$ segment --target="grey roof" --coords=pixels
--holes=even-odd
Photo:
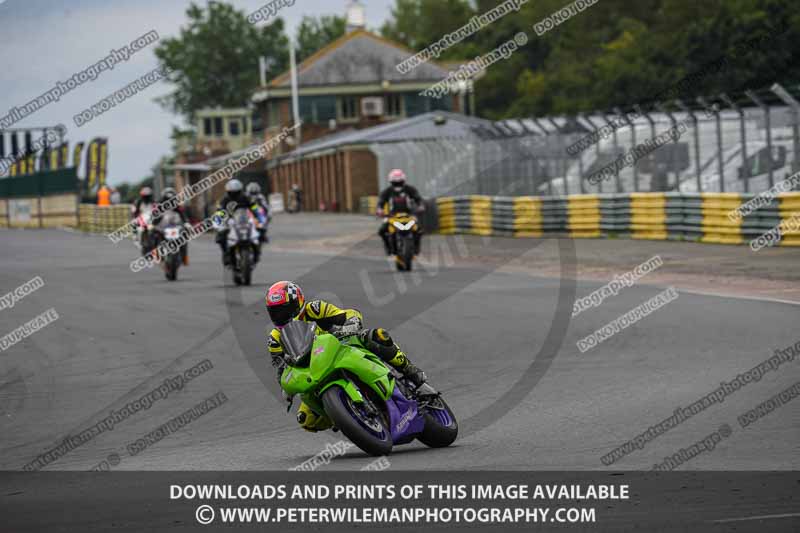
[[[333,44],[331,50],[311,59],[304,67],[301,63],[298,74],[298,83],[299,87],[380,83],[384,81],[395,82],[409,82],[438,81],[447,77],[448,70],[436,64],[429,62],[418,66],[406,74],[400,73],[395,66],[412,56],[412,52],[368,32],[362,31],[356,34],[341,37],[341,44]],[[281,82],[270,86],[285,88],[290,86],[290,78],[285,74],[278,78]]]
[[[243,156],[251,150],[260,148],[265,143],[261,142],[262,143],[255,143],[243,149],[233,152],[231,152],[208,159],[204,162],[211,168],[217,168],[226,165],[231,160]]]
[[[170,170],[187,171],[199,171],[201,172],[210,170],[212,167],[207,164],[203,163],[191,163],[187,164],[182,164],[166,165],[161,168]]]
[[[291,152],[272,159],[277,162],[283,159],[297,157],[346,145],[444,138],[461,138],[472,137],[472,128],[476,126],[486,126],[492,124],[488,120],[445,111],[433,111],[407,119],[393,122],[359,130],[348,130],[327,136],[310,142]],[[442,124],[438,125],[434,122],[437,117],[441,117],[447,120]]]

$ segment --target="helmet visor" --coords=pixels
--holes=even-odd
[[[278,305],[268,306],[267,309],[270,317],[274,325],[278,327],[283,327],[293,319],[297,314],[298,310],[298,304],[295,300],[290,302]]]

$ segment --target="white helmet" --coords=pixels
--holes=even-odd
[[[225,188],[226,192],[241,192],[243,188],[242,182],[237,179],[230,179],[226,184]]]
[[[247,184],[246,188],[246,192],[250,195],[256,195],[261,193],[261,188],[260,184],[254,181]]]

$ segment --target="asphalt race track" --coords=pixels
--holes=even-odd
[[[264,343],[269,324],[261,304],[266,284],[285,277],[300,282],[306,293],[362,309],[369,325],[385,325],[443,393],[461,422],[460,437],[450,449],[430,450],[417,443],[396,448],[390,457],[391,469],[576,470],[609,468],[599,458],[684,407],[799,340],[800,307],[790,303],[679,292],[680,297],[583,354],[575,342],[664,290],[643,282],[570,319],[573,298],[590,293],[603,283],[575,281],[578,241],[432,237],[425,245],[432,263],[400,276],[379,255],[377,238],[342,245],[338,254],[315,248],[318,242],[332,242],[345,231],[371,232],[372,220],[363,217],[321,218],[305,215],[279,218],[252,287],[237,289],[224,277],[217,248],[209,238],[191,243],[191,266],[181,269],[178,282],[169,283],[157,269],[134,273],[127,267],[137,254],[129,241],[114,245],[106,237],[59,231],[3,231],[0,235],[3,294],[39,274],[46,285],[0,313],[0,332],[5,334],[52,306],[61,318],[0,354],[0,470],[19,470],[68,436],[82,431],[207,358],[214,366],[173,392],[46,465],[45,470],[87,470],[110,458],[111,470],[286,470],[342,439],[333,432],[303,433],[279,399]],[[786,404],[743,429],[736,417],[794,384],[800,372],[795,358],[616,461],[610,468],[644,470],[728,423],[733,434],[679,470],[797,470],[800,465],[798,404]],[[221,391],[226,401],[197,420],[132,456],[127,446],[193,406]],[[498,264],[515,259],[535,265],[536,254],[547,249],[563,260],[558,278],[497,270]],[[325,468],[331,470],[357,470],[372,460],[353,447]],[[488,255],[496,261],[473,260]]]
[[[369,325],[386,326],[445,396],[460,421],[460,437],[450,448],[433,450],[416,443],[397,447],[388,458],[391,471],[472,470],[529,471],[644,470],[728,425],[726,437],[676,470],[796,471],[800,467],[798,403],[786,403],[743,429],[736,418],[799,381],[798,358],[777,367],[607,466],[600,457],[685,407],[800,340],[798,304],[783,299],[711,295],[679,288],[679,298],[582,354],[576,342],[664,290],[665,285],[647,285],[648,278],[572,318],[573,301],[603,285],[601,280],[583,281],[587,262],[595,268],[603,253],[600,241],[522,240],[474,237],[428,237],[421,262],[413,273],[396,274],[383,256],[368,217],[279,216],[251,287],[237,289],[223,273],[217,248],[208,237],[191,243],[189,264],[172,284],[156,269],[134,273],[128,267],[137,254],[131,242],[114,245],[103,236],[61,231],[2,231],[2,294],[39,275],[46,284],[0,314],[0,331],[3,335],[52,307],[60,318],[0,354],[0,470],[237,471],[288,470],[326,449],[339,450],[321,472],[358,470],[374,461],[354,447],[342,448],[339,433],[303,433],[280,400],[264,346],[269,324],[261,305],[267,284],[286,277],[300,282],[307,294],[362,309]],[[797,523],[796,480],[767,495],[754,483],[718,480],[720,500],[708,497],[708,485],[649,478],[659,490],[605,525],[615,531],[640,530],[648,519],[665,529],[674,515],[701,521],[706,531],[727,531],[729,526],[791,531]],[[76,518],[50,522],[47,531],[106,531],[102,517],[140,519],[141,513],[130,511],[161,490],[126,477],[125,497],[93,518],[99,507],[79,496],[70,504]],[[666,274],[671,261],[703,265],[703,254],[724,266],[726,254],[740,254],[742,248],[627,241],[607,258],[620,274],[655,253],[664,253]],[[4,504],[13,505],[15,532],[38,514],[35,494],[53,488],[53,478],[21,477],[6,473],[0,486]],[[215,407],[144,447],[144,436],[212,397]],[[171,530],[188,516],[182,506],[156,512],[148,530]],[[104,499],[104,491],[85,478],[75,477],[63,481],[69,492]],[[92,440],[63,451],[64,438],[100,426]],[[185,380],[145,406],[138,400],[182,375]],[[772,267],[797,263],[797,251],[773,250]],[[111,425],[95,426],[113,412],[124,412],[126,405],[139,406]],[[689,489],[705,486],[704,497]],[[725,499],[728,487],[738,499]],[[61,445],[61,453],[43,455]]]

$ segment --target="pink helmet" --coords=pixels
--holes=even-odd
[[[406,174],[400,169],[394,169],[389,172],[388,179],[391,184],[395,186],[401,186],[405,184],[406,180]]]

